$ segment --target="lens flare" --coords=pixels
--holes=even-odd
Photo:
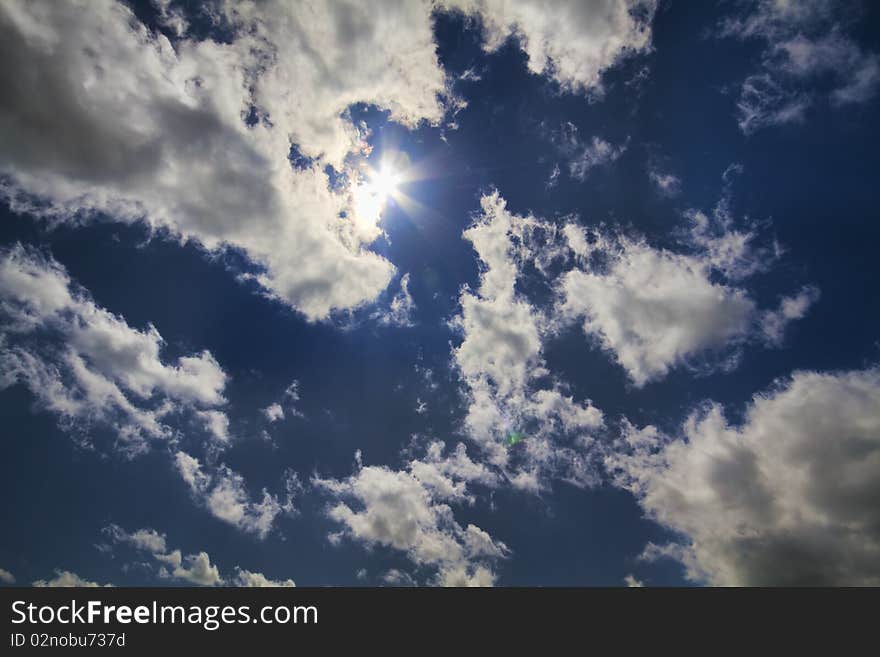
[[[384,158],[378,168],[367,167],[357,181],[353,183],[351,190],[355,219],[361,231],[374,232],[377,228],[382,215],[390,200],[398,201],[401,197],[399,186],[405,179],[404,173],[393,163],[392,158]]]
[[[394,169],[390,164],[383,164],[380,169],[372,173],[368,182],[367,186],[372,193],[384,202],[387,202],[388,198],[392,198],[399,194],[398,186],[401,181],[401,174]]]

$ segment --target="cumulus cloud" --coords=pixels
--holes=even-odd
[[[680,542],[646,547],[644,559],[673,558],[684,564],[689,579],[717,585],[875,585],[880,584],[880,518],[877,505],[880,483],[880,371],[872,369],[834,373],[798,372],[766,392],[755,395],[739,425],[730,424],[719,404],[710,404],[687,419],[679,436],[666,436],[652,426],[639,429],[627,424],[616,450],[605,459],[618,484],[634,493],[648,516],[682,536]]]
[[[282,406],[278,403],[273,403],[262,411],[268,422],[273,423],[280,420],[283,420],[285,416]]]
[[[575,269],[565,274],[561,284],[563,299],[562,312],[574,317],[584,317],[583,330],[598,340],[602,347],[612,353],[636,385],[641,386],[653,379],[662,378],[672,366],[686,362],[690,356],[712,348],[718,349],[748,334],[756,311],[754,303],[743,290],[713,282],[703,261],[698,258],[651,247],[643,242],[620,237],[617,244],[602,252],[608,260],[606,268]]]
[[[562,318],[583,318],[583,331],[614,356],[636,386],[663,378],[674,366],[715,366],[705,358],[713,355],[715,365],[735,366],[738,348],[757,339],[769,346],[780,346],[785,328],[790,322],[803,317],[819,291],[809,286],[796,296],[784,299],[779,310],[760,310],[742,281],[769,268],[778,256],[779,246],[760,246],[756,229],[737,227],[730,208],[729,183],[739,168],[736,164],[724,172],[725,192],[710,213],[690,209],[684,214],[689,226],[683,237],[682,251],[654,247],[642,239],[613,234],[603,228],[587,230],[570,223],[562,231],[578,265],[561,276],[558,286]]]
[[[92,588],[104,586],[109,587],[113,585],[107,584],[102,585],[95,582],[87,580],[72,572],[64,570],[55,570],[56,576],[48,580],[38,580],[31,583],[35,587],[85,587]]]
[[[163,339],[153,325],[141,330],[130,327],[125,320],[96,305],[87,292],[73,283],[61,265],[36,251],[17,245],[0,253],[0,389],[18,384],[27,386],[42,406],[59,416],[62,426],[88,442],[89,428],[101,424],[114,429],[118,451],[127,456],[147,450],[152,439],[178,443],[180,414],[190,413],[212,438],[212,446],[222,446],[230,441],[228,415],[214,407],[226,404],[223,393],[228,377],[208,350],[169,362],[162,358]],[[293,510],[291,490],[284,501],[264,490],[262,500],[251,502],[243,478],[224,465],[205,469],[199,459],[177,450],[174,463],[195,496],[213,515],[247,532],[266,537],[277,514]],[[295,387],[285,396],[296,397]]]
[[[185,452],[179,450],[175,455],[175,464],[179,473],[189,487],[196,500],[205,506],[213,516],[243,531],[255,534],[260,538],[265,538],[271,530],[276,517],[284,511],[292,510],[292,501],[290,497],[284,502],[264,489],[262,493],[262,499],[258,501],[251,500],[243,477],[224,465],[207,468],[196,458]]]
[[[116,544],[129,545],[137,551],[149,553],[160,566],[158,573],[160,578],[168,578],[181,580],[201,586],[210,586],[227,585],[245,587],[291,587],[296,585],[290,579],[279,581],[272,580],[257,572],[252,572],[236,566],[234,574],[228,578],[223,578],[217,565],[212,563],[209,554],[203,550],[195,554],[183,555],[180,549],[168,550],[165,535],[150,528],[144,528],[129,533],[113,523],[103,530]]]
[[[373,299],[392,279],[393,265],[363,247],[380,233],[375,225],[360,225],[352,215],[349,189],[332,189],[324,165],[342,166],[343,155],[361,148],[362,136],[343,112],[354,101],[390,108],[394,119],[412,125],[422,119],[437,121],[442,115],[443,75],[436,62],[427,5],[408,3],[376,9],[340,3],[272,3],[227,5],[235,37],[230,44],[196,39],[188,34],[174,44],[140,24],[125,4],[100,1],[79,3],[5,3],[0,13],[4,33],[2,79],[9,89],[0,108],[0,133],[6,146],[0,159],[6,194],[13,208],[76,223],[100,213],[119,222],[141,221],[182,241],[195,240],[211,252],[229,246],[241,249],[262,271],[255,278],[268,292],[314,319],[325,317],[333,308],[349,308]],[[287,160],[291,142],[315,161],[304,167],[292,168]],[[246,122],[254,106],[265,120]]]
[[[342,535],[370,546],[383,545],[404,552],[416,566],[433,570],[433,583],[443,586],[491,586],[496,578],[491,565],[508,554],[507,547],[473,524],[463,527],[455,520],[452,509],[446,502],[468,499],[467,484],[474,482],[489,482],[492,476],[487,470],[469,459],[461,446],[448,458],[442,458],[443,444],[433,444],[426,462],[412,461],[408,470],[394,470],[380,466],[363,466],[345,480],[314,478],[315,486],[335,498],[327,511],[329,517],[343,526]],[[341,535],[333,535],[335,541]]]
[[[16,583],[16,578],[10,571],[0,568],[0,581],[4,584],[8,584],[10,585]]]
[[[644,586],[644,583],[631,574],[627,574],[624,578],[624,581],[628,587],[633,588],[639,588]]]
[[[211,410],[206,411],[198,411],[197,415],[202,421],[206,429],[211,435],[217,443],[221,445],[229,442],[230,438],[229,429],[230,422],[228,416],[223,411]]]
[[[460,298],[461,312],[452,319],[452,325],[461,333],[462,341],[453,351],[454,362],[465,385],[468,402],[465,428],[490,463],[505,470],[510,481],[518,487],[538,490],[545,486],[548,475],[558,477],[579,485],[593,482],[593,472],[586,454],[592,431],[603,425],[602,413],[587,400],[578,403],[549,378],[542,356],[543,340],[554,328],[554,323],[515,290],[522,264],[528,261],[541,270],[560,254],[559,237],[554,226],[531,216],[517,216],[507,210],[505,202],[497,192],[481,198],[481,213],[463,235],[473,246],[483,266],[477,291],[463,289]],[[514,434],[527,437],[514,444],[509,442]]]
[[[224,8],[230,20],[249,34],[255,34],[265,68],[255,81],[255,102],[268,113],[269,119],[309,158],[320,158],[338,169],[343,168],[345,156],[363,148],[363,137],[345,114],[356,103],[372,104],[390,111],[392,119],[410,128],[423,121],[438,123],[444,118],[443,96],[447,93],[445,75],[438,63],[431,22],[432,3],[420,0],[413,2],[310,2],[293,4],[280,1],[231,3]]]
[[[234,579],[233,580],[236,586],[243,587],[277,588],[284,587],[295,587],[296,585],[292,579],[278,580],[271,580],[261,573],[250,571],[238,568]]]
[[[183,556],[180,550],[174,550],[167,554],[157,554],[153,556],[158,560],[163,562],[168,566],[160,569],[160,577],[165,577],[183,580],[201,586],[214,586],[223,584],[223,580],[220,575],[217,566],[211,563],[209,555],[204,551],[194,554]]]
[[[403,587],[412,587],[417,586],[417,582],[413,579],[411,575],[398,569],[391,569],[381,576],[382,582],[388,586]]]
[[[601,0],[587,3],[577,0],[556,0],[548,2],[533,0],[510,2],[503,0],[447,0],[445,4],[482,18],[486,50],[497,50],[511,36],[517,37],[528,58],[528,67],[533,73],[551,75],[565,91],[601,93],[601,74],[629,54],[648,52],[652,35],[650,25],[656,10],[655,0]]]
[[[446,453],[446,444],[442,441],[433,441],[427,446],[424,456],[420,459],[414,459],[409,462],[409,473],[437,499],[452,501],[465,501],[473,503],[474,499],[468,492],[468,485],[476,483],[489,487],[496,486],[499,480],[497,474],[481,463],[475,462],[468,456],[465,444],[459,443],[450,453]]]
[[[720,34],[729,37],[760,40],[765,43],[761,68],[743,81],[737,106],[739,126],[747,135],[767,126],[803,121],[808,108],[822,96],[834,106],[863,103],[873,98],[880,83],[880,55],[863,48],[849,32],[846,17],[841,15],[839,4],[826,0],[811,0],[807,2],[790,2],[779,0],[754,0],[744,14],[730,17],[722,22]],[[819,83],[812,89],[808,88],[807,83]],[[830,84],[823,83],[823,78],[831,80]]]
[[[154,529],[148,528],[140,529],[130,533],[126,531],[117,525],[112,524],[104,528],[103,532],[109,536],[114,542],[128,544],[138,550],[163,554],[166,552],[166,538],[164,534],[160,534]]]
[[[174,43],[143,25],[123,2],[97,0],[86,2],[6,2],[0,10],[0,25],[5,37],[0,48],[0,81],[8,91],[0,102],[0,192],[15,210],[75,224],[101,217],[128,223],[139,222],[172,239],[197,242],[210,253],[233,247],[246,256],[258,271],[245,273],[271,295],[315,320],[373,301],[393,278],[395,266],[367,248],[381,233],[376,216],[358,216],[352,191],[360,176],[356,160],[369,150],[365,129],[353,122],[348,108],[359,102],[389,111],[390,119],[411,128],[423,122],[439,125],[452,103],[433,39],[432,12],[452,6],[427,2],[223,2],[213,13],[227,33],[225,39],[200,38],[181,10],[160,3],[159,21],[176,35]],[[484,18],[488,49],[495,49],[509,33],[521,34],[533,70],[551,73],[567,88],[598,88],[599,74],[626,53],[647,49],[653,8],[649,3],[608,2],[597,4],[563,3],[552,13],[525,4],[465,3],[463,8]],[[342,174],[340,185],[331,184],[327,166]],[[300,156],[296,167],[289,162],[292,145]]]
[[[166,416],[175,411],[216,407],[225,403],[223,392],[228,377],[209,351],[178,358],[175,362],[164,362],[161,356],[164,340],[153,325],[141,330],[130,327],[125,320],[96,305],[87,292],[71,281],[62,265],[34,250],[17,245],[0,252],[0,389],[19,383],[27,386],[43,406],[60,417],[63,426],[83,429],[99,421],[115,429],[119,447],[128,454],[145,450],[150,439],[169,439],[172,430],[162,422]]]

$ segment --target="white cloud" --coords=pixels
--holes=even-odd
[[[810,105],[823,94],[835,106],[866,102],[873,98],[880,83],[880,56],[863,48],[848,32],[847,19],[838,15],[839,5],[829,0],[812,0],[808,2],[790,2],[779,0],[754,0],[747,14],[729,18],[722,23],[720,34],[741,39],[756,39],[765,41],[761,69],[743,81],[738,103],[739,127],[747,135],[767,126],[803,121]],[[820,82],[823,76],[829,76],[834,80],[829,91],[805,89],[805,83]]]
[[[410,327],[415,325],[414,313],[417,309],[409,290],[410,273],[402,275],[400,282],[400,289],[391,300],[389,307],[385,310],[374,313],[372,317],[381,324],[387,326]]]
[[[299,386],[299,380],[293,380],[288,386],[285,390],[284,396],[290,399],[294,402],[300,401]]]
[[[569,122],[562,125],[561,129],[551,137],[555,145],[567,159],[569,173],[571,177],[581,181],[585,180],[591,169],[613,163],[626,151],[627,144],[616,146],[597,136],[593,136],[591,140],[585,141],[580,138],[578,128],[573,124]]]
[[[31,583],[35,587],[87,587],[91,588],[104,586],[108,587],[113,585],[108,584],[102,585],[92,581],[86,580],[74,573],[69,571],[60,570],[56,570],[56,577],[49,580],[38,580]]]
[[[417,586],[417,582],[413,579],[411,575],[398,569],[391,569],[381,576],[382,582],[390,586],[401,587],[412,587]]]
[[[628,587],[635,588],[639,588],[644,586],[644,583],[631,574],[628,574],[624,577],[624,581]]]
[[[159,572],[160,577],[180,579],[197,585],[212,586],[224,583],[216,566],[212,565],[206,551],[184,557],[179,549],[168,550],[165,535],[158,533],[155,529],[143,528],[130,533],[117,525],[111,524],[103,530],[116,544],[126,544],[138,551],[150,553],[155,560],[163,564]]]
[[[180,241],[195,241],[212,253],[231,246],[242,251],[261,271],[252,277],[266,292],[314,320],[373,301],[393,278],[395,266],[366,247],[382,233],[374,217],[357,217],[349,184],[333,189],[325,167],[331,165],[353,183],[360,177],[355,162],[368,148],[364,127],[353,124],[348,108],[359,102],[389,110],[391,119],[407,127],[443,121],[451,101],[433,38],[432,2],[331,1],[222,3],[217,11],[229,29],[230,41],[196,40],[183,14],[161,3],[159,19],[180,37],[173,43],[143,26],[123,3],[98,0],[83,2],[5,2],[0,10],[0,21],[5,37],[0,47],[0,81],[7,90],[0,105],[2,193],[15,210],[76,224],[100,215],[122,222],[143,222],[155,232]],[[646,50],[650,37],[651,4],[610,1],[597,4],[561,3],[552,13],[530,4],[480,3],[466,6],[486,19],[488,49],[496,48],[513,30],[524,36],[531,69],[550,73],[567,88],[598,89],[600,72],[629,52]],[[305,158],[299,167],[289,165],[291,145]]]
[[[649,51],[651,35],[650,24],[657,6],[655,0],[599,0],[587,3],[577,0],[558,0],[552,1],[524,0],[517,2],[502,0],[454,0],[444,3],[482,17],[485,34],[485,49],[495,51],[512,35],[519,37],[523,49],[528,56],[528,67],[533,73],[550,75],[567,91],[601,93],[601,73],[613,66],[625,56]]]
[[[677,176],[671,173],[662,171],[657,169],[650,169],[648,174],[651,181],[662,196],[671,197],[677,196],[681,190],[681,179]]]
[[[225,412],[214,410],[202,411],[197,412],[198,417],[202,420],[206,429],[219,444],[228,443],[230,439],[229,428],[229,419]]]
[[[568,222],[563,227],[561,231],[567,247],[576,257],[583,258],[588,258],[594,248],[587,239],[587,234],[580,226],[573,222]]]
[[[786,297],[781,300],[777,310],[767,311],[761,316],[761,329],[766,340],[772,345],[780,345],[783,339],[786,326],[791,321],[803,318],[809,309],[819,298],[819,290],[812,286],[807,286],[795,295]]]
[[[590,170],[595,167],[611,163],[618,159],[625,152],[626,146],[614,146],[602,139],[594,136],[591,142],[582,146],[575,152],[569,162],[569,172],[572,177],[581,181],[585,180]]]
[[[473,497],[468,493],[467,485],[476,483],[491,487],[498,484],[498,476],[483,464],[471,461],[464,444],[459,443],[451,453],[445,454],[445,443],[441,441],[434,441],[427,446],[424,456],[420,459],[414,459],[409,462],[409,473],[436,498],[441,500],[473,502]]]
[[[465,581],[477,585],[492,585],[495,577],[491,569],[492,563],[508,554],[506,546],[472,524],[463,528],[454,518],[452,508],[444,501],[468,499],[466,485],[471,481],[487,480],[492,476],[482,467],[469,460],[462,446],[450,459],[441,459],[442,443],[433,445],[427,463],[413,461],[408,471],[395,471],[385,467],[372,466],[360,467],[354,475],[342,480],[315,478],[312,483],[334,497],[335,503],[328,508],[328,516],[343,526],[343,533],[330,535],[331,541],[337,541],[344,535],[370,546],[381,545],[402,551],[417,567],[428,567],[435,571],[434,582],[440,585],[460,585]]]
[[[152,0],[152,4],[157,10],[159,14],[158,21],[160,25],[171,29],[176,36],[181,37],[189,30],[189,23],[180,7],[171,5],[173,0]]]
[[[495,580],[495,575],[490,569],[484,566],[480,566],[470,569],[460,564],[444,564],[440,569],[437,579],[438,585],[446,587],[489,587],[493,585]]]
[[[260,573],[237,568],[234,580],[235,585],[241,587],[270,587],[274,588],[287,587],[296,587],[294,581],[290,579],[280,580],[272,580]]]
[[[184,556],[179,549],[168,550],[165,535],[158,533],[155,529],[145,528],[129,533],[117,525],[110,525],[103,530],[114,542],[130,545],[136,550],[150,553],[153,559],[162,565],[159,570],[159,577],[179,579],[202,586],[230,585],[244,587],[292,587],[296,585],[289,579],[278,581],[272,580],[257,572],[252,572],[236,566],[234,575],[227,579],[222,578],[218,566],[212,563],[209,555],[204,551]]]
[[[663,378],[671,367],[688,362],[688,358],[708,349],[718,349],[749,334],[756,304],[741,290],[712,282],[706,265],[701,259],[651,247],[643,242],[621,238],[613,247],[603,251],[608,260],[605,267],[585,270],[575,269],[565,274],[561,283],[563,297],[562,312],[573,317],[584,317],[583,330],[596,338],[603,348],[611,352],[636,385],[641,386],[653,379]]]
[[[559,178],[561,174],[561,170],[557,162],[553,167],[547,181],[545,186],[548,190],[558,186]]]
[[[797,372],[768,391],[754,396],[740,425],[730,425],[719,405],[711,404],[688,418],[679,437],[667,437],[652,427],[638,430],[627,424],[621,441],[605,461],[619,484],[633,492],[649,516],[682,536],[681,542],[662,546],[648,545],[644,558],[670,557],[683,562],[689,578],[717,585],[878,585],[880,581],[880,518],[877,503],[880,487],[880,371],[873,369],[828,374]]]
[[[478,290],[463,289],[460,297],[461,311],[451,322],[464,338],[453,352],[454,361],[467,390],[469,404],[464,427],[490,463],[505,470],[508,480],[516,486],[537,490],[544,486],[546,477],[558,477],[584,486],[594,480],[593,472],[586,454],[592,431],[603,425],[602,414],[587,401],[577,402],[562,393],[554,382],[538,384],[549,377],[542,356],[543,340],[554,328],[554,323],[515,291],[521,264],[529,260],[541,271],[563,253],[555,227],[532,216],[522,217],[508,212],[504,199],[496,192],[481,198],[482,213],[462,236],[472,243],[483,265]],[[514,433],[526,437],[519,445],[509,445],[508,440]]]
[[[0,132],[6,145],[0,159],[0,170],[10,177],[4,191],[15,208],[75,223],[100,213],[121,222],[141,221],[182,241],[194,240],[213,252],[228,245],[242,249],[264,272],[256,278],[267,292],[315,319],[372,300],[393,277],[393,265],[363,247],[380,234],[377,227],[339,216],[352,208],[347,188],[331,190],[324,164],[343,169],[342,156],[362,149],[362,136],[344,113],[349,104],[365,101],[392,110],[392,118],[409,126],[423,119],[437,123],[443,115],[444,74],[437,64],[428,3],[364,6],[345,3],[272,3],[227,5],[236,34],[231,44],[182,38],[172,46],[163,36],[150,33],[123,4],[100,1],[79,3],[4,3],[0,16],[5,35],[0,75],[10,91],[0,107]],[[293,169],[287,160],[291,142],[317,162]],[[244,119],[253,105],[265,119],[249,126]],[[35,75],[20,76],[25,67]],[[136,83],[128,72],[138,71]]]
[[[797,296],[784,299],[779,311],[761,311],[742,281],[769,268],[781,250],[775,242],[770,246],[759,246],[756,230],[738,228],[731,211],[730,183],[741,167],[733,164],[724,174],[724,193],[710,213],[690,209],[684,214],[690,226],[684,236],[682,252],[653,247],[642,239],[612,234],[602,228],[588,231],[572,223],[562,230],[578,266],[562,275],[558,285],[560,296],[559,309],[564,319],[583,318],[583,330],[616,359],[637,387],[665,377],[672,368],[684,366],[736,366],[739,348],[747,342],[762,341],[768,346],[780,346],[786,324],[803,317],[819,291],[809,285]]]
[[[4,569],[0,568],[0,582],[7,584],[15,584],[16,580],[15,576],[11,572]]]
[[[153,325],[141,330],[130,327],[123,319],[96,305],[87,292],[74,284],[61,265],[32,249],[18,245],[0,252],[0,317],[3,321],[0,349],[0,388],[19,383],[27,386],[45,408],[59,415],[64,425],[86,427],[95,422],[106,423],[116,430],[119,447],[128,454],[145,450],[149,439],[170,437],[170,429],[161,422],[168,413],[189,408],[212,407],[225,404],[223,393],[227,376],[209,351],[178,358],[176,362],[166,363],[160,358],[164,340]]]
[[[296,407],[296,403],[300,401],[299,380],[293,380],[287,387],[282,395],[280,402],[274,402],[267,407],[262,409],[262,413],[266,420],[271,424],[285,419],[287,412],[293,417],[301,418],[305,417],[304,413]]]
[[[810,97],[804,93],[787,89],[768,73],[757,73],[749,76],[743,81],[737,106],[739,128],[746,134],[751,134],[765,127],[777,125],[802,123],[811,102]]]
[[[731,281],[738,281],[767,270],[779,256],[781,248],[775,241],[769,246],[759,244],[759,223],[747,219],[739,222],[735,219],[732,209],[733,200],[732,187],[734,180],[743,173],[743,166],[733,162],[722,174],[723,187],[720,199],[709,213],[694,209],[687,210],[684,215],[690,225],[685,241],[698,250],[700,256],[706,264]]]
[[[216,586],[224,583],[217,566],[211,563],[209,555],[204,551],[183,557],[180,550],[174,550],[167,554],[154,554],[156,559],[165,563],[170,569],[163,567],[160,571],[160,577],[168,577],[183,580],[201,586]]]
[[[205,505],[209,512],[217,518],[243,531],[255,534],[260,538],[265,538],[272,528],[275,519],[281,512],[293,507],[289,499],[284,503],[264,489],[260,502],[251,500],[242,476],[232,471],[228,466],[222,465],[213,468],[209,471],[204,468],[198,459],[182,451],[178,451],[175,456],[175,464],[181,476],[190,488],[196,500]]]
[[[283,409],[279,403],[273,403],[262,411],[268,421],[271,423],[284,419],[285,415]]]
[[[167,549],[166,544],[166,538],[164,534],[159,534],[156,530],[147,528],[137,530],[131,533],[127,532],[117,525],[111,524],[103,530],[114,542],[119,542],[128,544],[139,550],[155,553],[165,553]]]
[[[420,0],[409,2],[318,2],[290,3],[279,0],[271,2],[246,2],[227,5],[226,11],[235,23],[256,33],[255,45],[260,46],[266,69],[257,77],[255,100],[268,114],[271,121],[308,157],[321,158],[338,169],[342,169],[345,156],[362,148],[361,136],[345,114],[350,105],[362,102],[389,109],[392,119],[406,126],[414,126],[423,120],[438,124],[444,117],[443,96],[446,92],[446,79],[437,59],[431,20],[432,3]]]

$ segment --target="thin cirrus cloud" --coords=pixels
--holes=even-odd
[[[566,122],[556,131],[551,134],[550,138],[562,156],[566,157],[569,173],[572,178],[582,182],[587,178],[591,170],[598,167],[607,166],[611,164],[621,157],[626,150],[628,144],[614,145],[597,135],[588,140],[580,138],[578,127],[570,122]],[[558,177],[557,172],[551,186],[555,185]]]
[[[865,49],[850,32],[847,20],[839,15],[840,4],[827,0],[811,0],[807,2],[781,2],[777,0],[753,0],[744,14],[727,17],[720,25],[719,36],[747,40],[753,39],[765,42],[760,68],[742,82],[736,107],[739,126],[743,133],[750,134],[769,126],[803,122],[810,107],[822,99],[836,107],[866,103],[874,97],[880,84],[880,54]],[[822,78],[831,78],[831,83],[824,83]]]

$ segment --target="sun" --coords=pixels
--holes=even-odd
[[[351,188],[351,195],[356,225],[359,231],[372,237],[376,235],[377,227],[387,206],[391,200],[399,203],[402,199],[400,185],[405,182],[405,177],[401,169],[395,166],[390,157],[382,161],[378,167],[364,167],[357,178],[353,182]]]
[[[368,180],[366,184],[368,191],[384,202],[398,195],[399,191],[398,187],[401,181],[401,174],[394,167],[387,163],[383,163],[380,168],[369,172],[368,176]]]
[[[408,154],[395,148],[384,147],[382,155],[370,162],[365,159],[353,164],[346,172],[349,182],[347,216],[351,217],[354,234],[366,243],[376,239],[382,232],[382,223],[389,211],[400,217],[406,217],[409,221],[437,215],[411,195],[411,186],[433,178],[436,174],[429,161],[412,164]]]

